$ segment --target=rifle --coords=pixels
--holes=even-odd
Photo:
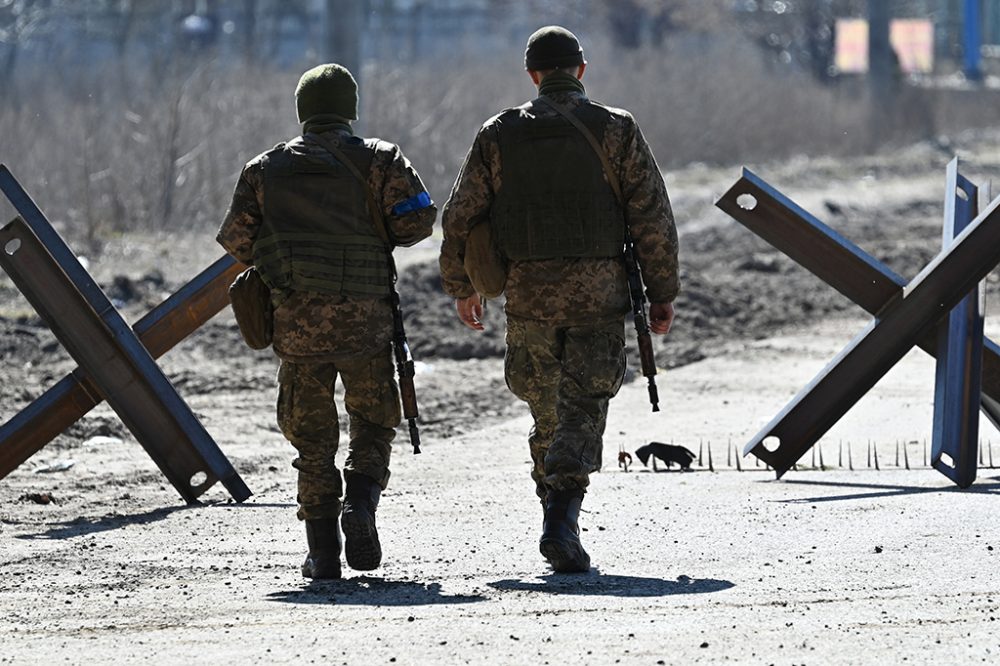
[[[649,398],[653,412],[659,412],[658,390],[654,378],[657,372],[648,323],[646,315],[644,289],[632,239],[626,228],[625,239],[625,250],[624,257],[628,283],[642,371],[643,376],[647,378]]]
[[[419,415],[413,378],[415,373],[413,359],[407,342],[398,292],[395,285],[396,281],[396,272],[393,264],[392,272],[391,299],[393,314],[393,347],[404,418],[408,421],[410,439],[414,454],[420,454],[420,439],[417,421]]]
[[[396,286],[398,276],[392,254],[393,246],[382,214],[367,183],[367,179],[335,143],[320,135],[308,133],[303,136],[311,139],[325,148],[336,157],[338,161],[347,168],[361,185],[365,193],[369,210],[375,230],[385,245],[389,267],[390,299],[393,315],[393,350],[404,417],[407,419],[411,444],[415,455],[420,453],[420,438],[417,424],[418,412],[415,389],[413,380],[415,372],[413,359],[406,338],[399,296]]]
[[[647,378],[649,397],[653,412],[659,412],[658,390],[654,378],[657,372],[648,323],[645,310],[645,299],[639,264],[629,229],[627,210],[617,174],[613,169],[606,153],[592,132],[575,116],[571,110],[558,103],[544,97],[538,99],[560,114],[585,136],[600,160],[609,184],[622,211],[625,223],[624,244],[624,258],[636,332],[643,376]]]

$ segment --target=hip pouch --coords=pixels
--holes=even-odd
[[[507,263],[495,242],[490,223],[481,223],[470,229],[465,248],[464,266],[473,286],[479,294],[488,299],[497,298],[504,291],[507,275]]]
[[[242,337],[249,347],[256,350],[264,349],[272,344],[273,336],[273,308],[270,291],[255,267],[250,267],[238,276],[229,288],[228,292],[234,315]]]

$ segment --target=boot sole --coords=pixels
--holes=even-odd
[[[558,539],[542,539],[539,545],[540,552],[548,561],[554,571],[560,573],[584,573],[590,571],[590,557],[579,543],[574,543]]]
[[[356,516],[350,513],[344,513],[342,517],[342,527],[345,538],[345,555],[348,565],[353,569],[361,571],[369,571],[378,568],[381,562],[382,553],[376,527],[362,516]]]

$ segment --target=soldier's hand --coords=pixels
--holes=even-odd
[[[661,335],[669,332],[675,315],[674,308],[672,303],[651,303],[649,309],[649,328],[652,333]]]
[[[483,307],[482,302],[478,293],[476,293],[466,298],[460,299],[456,299],[456,309],[459,317],[463,324],[473,330],[480,331],[484,331],[484,326],[482,322],[483,314]]]

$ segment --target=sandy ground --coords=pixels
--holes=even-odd
[[[696,165],[667,177],[681,229],[685,284],[675,332],[657,345],[663,413],[650,414],[644,384],[630,381],[612,404],[605,443],[605,469],[594,477],[581,522],[595,568],[589,575],[553,576],[536,550],[541,514],[528,477],[526,410],[505,392],[502,375],[502,320],[496,303],[487,336],[470,337],[458,326],[434,276],[435,239],[401,254],[402,291],[408,300],[425,440],[419,457],[400,436],[379,518],[386,557],[380,570],[337,582],[307,583],[299,574],[305,535],[294,517],[293,453],[273,424],[274,359],[242,348],[229,315],[222,315],[162,359],[163,368],[255,493],[243,506],[232,503],[220,486],[206,493],[203,506],[187,507],[108,408],[101,406],[0,483],[0,663],[208,662],[267,663],[712,663],[809,664],[997,662],[1000,651],[996,495],[1000,490],[1000,436],[983,422],[984,458],[978,483],[962,492],[925,464],[932,414],[933,361],[919,351],[911,353],[782,480],[736,452],[865,325],[861,312],[710,206],[737,177],[737,170]],[[758,173],[904,275],[912,276],[938,250],[945,155],[936,144],[921,144],[887,155],[852,161],[800,160],[754,167]],[[201,235],[110,240],[91,268],[110,292],[124,275],[116,298],[132,320],[218,254],[206,229]],[[0,420],[8,419],[74,365],[4,276],[0,276]],[[651,439],[682,444],[700,455],[694,471],[654,473],[635,463],[628,473],[616,466],[618,450],[632,451]],[[975,181],[1000,169],[1000,132],[955,139]],[[990,277],[989,308],[997,301],[996,275]]]
[[[536,551],[540,514],[527,475],[524,417],[452,438],[430,439],[419,457],[398,446],[392,483],[379,512],[386,562],[370,576],[348,571],[345,581],[307,584],[298,574],[304,539],[293,515],[294,478],[286,446],[264,417],[270,402],[254,393],[189,400],[256,493],[245,505],[233,505],[220,487],[208,492],[205,506],[184,508],[134,441],[99,440],[68,451],[76,462],[69,470],[42,475],[23,467],[0,484],[0,584],[2,663],[75,662],[397,663],[818,663],[995,662],[1000,654],[996,500],[1000,476],[986,468],[972,490],[961,492],[920,462],[920,439],[930,431],[932,362],[919,351],[910,355],[824,439],[826,470],[792,471],[780,482],[747,459],[737,472],[723,442],[745,440],[847,341],[862,321],[846,320],[745,345],[661,376],[665,412],[649,414],[643,385],[630,383],[612,405],[605,447],[606,470],[594,476],[581,525],[596,568],[587,575],[552,575]],[[651,438],[674,440],[704,454],[695,472],[650,472],[637,465],[627,474],[614,465],[620,445],[629,450]],[[910,440],[911,471],[894,465],[892,438]],[[839,440],[854,442],[854,472],[838,468],[835,451]],[[866,467],[861,441],[880,440],[881,471]],[[57,501],[43,506],[19,497],[44,489]],[[247,417],[239,432],[222,432],[240,413]],[[710,440],[715,472],[707,471]]]

